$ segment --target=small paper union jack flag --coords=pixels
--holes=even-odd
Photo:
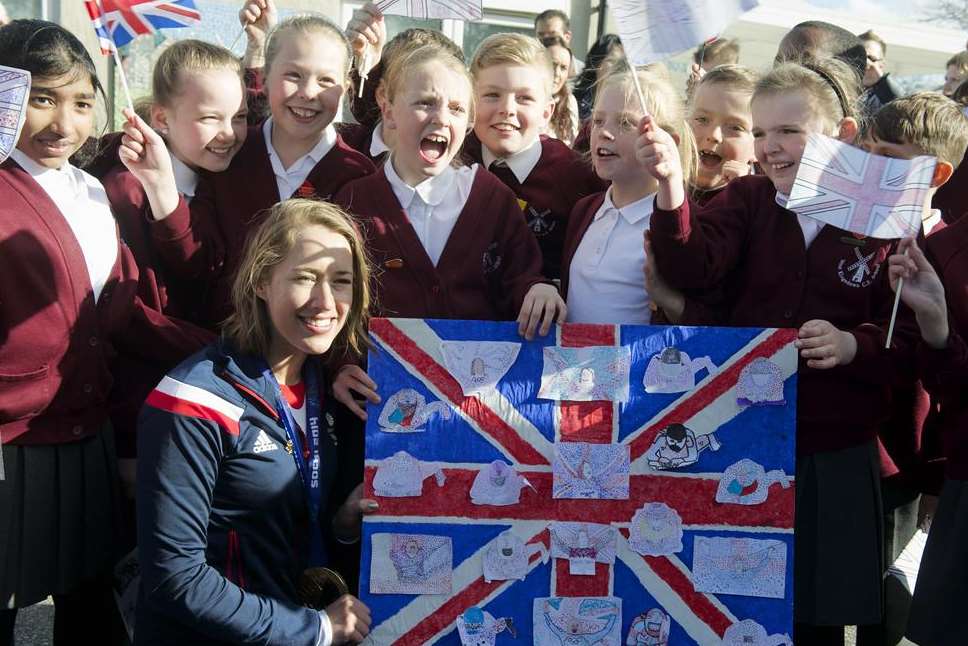
[[[115,48],[115,44],[105,26],[103,21],[100,7],[95,0],[83,0],[98,39],[102,55],[110,55]]]
[[[155,32],[161,29],[187,27],[199,22],[201,17],[192,0],[100,0],[84,0],[95,29],[103,53],[109,54],[114,47],[124,46],[137,36]]]
[[[808,139],[786,207],[792,211],[854,233],[881,239],[893,239],[916,234],[921,223],[924,204],[928,198],[937,159],[929,156],[921,156],[906,160],[874,155],[845,143],[822,135],[812,134]]]

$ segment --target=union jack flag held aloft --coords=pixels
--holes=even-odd
[[[187,27],[200,22],[201,16],[192,0],[85,0],[85,4],[98,38],[102,53],[109,54],[115,46],[122,47],[138,36],[155,32],[161,29]]]
[[[569,323],[530,343],[522,339],[513,323],[375,318],[369,329],[375,345],[367,367],[383,401],[369,406],[366,439],[365,495],[379,500],[379,512],[364,519],[360,595],[374,616],[367,644],[567,644],[601,646],[624,644],[782,645],[792,633],[796,372],[795,330],[586,325]]]

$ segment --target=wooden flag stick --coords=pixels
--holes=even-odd
[[[245,30],[249,23],[247,22],[243,24],[239,32],[228,48],[231,52],[245,33]]]
[[[132,113],[134,113],[134,107],[125,71],[120,58],[117,46],[112,46],[111,48],[116,68],[117,68],[123,91],[125,95],[127,106]]]
[[[369,44],[364,42],[364,47],[360,55],[359,62],[357,70],[360,80],[358,91],[358,98],[363,97],[363,92],[364,84],[368,77],[369,53]]]
[[[894,329],[895,325],[901,297],[901,291],[903,287],[903,277],[899,277],[898,279],[894,303],[888,329],[885,346],[885,349],[890,349]],[[908,257],[908,251],[905,249],[904,257]]]
[[[649,111],[645,101],[644,94],[637,73],[637,69],[628,58],[627,53],[625,55],[627,65],[630,70],[634,85],[639,101],[643,116],[649,116]]]

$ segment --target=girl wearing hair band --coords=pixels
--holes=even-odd
[[[822,133],[850,143],[858,135],[855,106],[859,90],[853,71],[837,60],[812,63],[813,70],[790,62],[778,65],[757,82],[751,103],[756,157],[765,175],[736,178],[701,210],[685,199],[677,150],[670,137],[647,118],[638,142],[638,154],[659,180],[657,206],[651,220],[651,243],[659,271],[676,289],[721,290],[729,296],[723,308],[726,326],[798,327],[801,362],[798,375],[796,545],[794,569],[795,643],[843,644],[843,625],[876,623],[881,619],[882,529],[876,432],[889,411],[889,387],[910,353],[914,333],[912,317],[902,309],[892,349],[884,350],[886,325],[893,302],[884,264],[895,243],[861,237],[786,210],[781,206],[793,184],[809,133]],[[685,324],[703,324],[704,320],[681,320]]]
[[[112,386],[110,363],[119,352],[130,352],[168,366],[194,351],[210,339],[204,332],[175,324],[137,298],[138,272],[129,250],[119,242],[116,227],[102,184],[67,161],[94,131],[98,94],[103,94],[91,59],[78,39],[59,25],[39,20],[18,20],[0,29],[0,62],[32,73],[24,126],[15,151],[0,166],[0,250],[4,270],[0,275],[0,455],[3,467],[0,498],[0,644],[11,644],[17,609],[54,596],[54,644],[77,643],[80,634],[94,643],[116,643],[118,627],[109,576],[118,555],[118,483],[113,431],[109,422],[108,395]]]
[[[347,182],[371,173],[375,169],[368,158],[346,146],[331,124],[349,85],[348,76],[352,61],[349,46],[341,30],[323,16],[309,15],[284,19],[270,34],[266,42],[265,83],[271,115],[264,123],[250,128],[244,145],[225,171],[201,179],[189,208],[179,203],[177,191],[169,179],[148,195],[156,221],[152,224],[152,235],[166,269],[174,276],[192,281],[211,278],[200,322],[214,329],[231,313],[230,290],[247,234],[261,221],[261,214],[276,203],[294,196],[327,199]]]
[[[207,644],[324,645],[360,642],[367,634],[371,616],[366,606],[349,594],[320,595],[318,588],[330,540],[358,540],[362,512],[375,510],[376,502],[362,499],[362,433],[346,410],[326,395],[326,363],[347,353],[358,356],[367,346],[368,271],[363,250],[350,218],[331,203],[292,198],[273,207],[247,243],[232,290],[234,312],[225,324],[223,339],[185,361],[166,376],[148,397],[139,423],[138,528],[141,586],[136,635],[136,645]],[[143,169],[153,164],[153,151],[147,151]]]

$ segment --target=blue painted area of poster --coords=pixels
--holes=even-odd
[[[368,494],[380,501],[380,512],[364,522],[360,596],[373,612],[373,644],[460,644],[455,619],[465,608],[477,605],[496,619],[511,618],[517,637],[503,631],[480,643],[533,643],[533,599],[554,596],[619,597],[622,601],[621,640],[604,643],[635,643],[635,619],[653,608],[668,616],[668,643],[716,644],[736,637],[742,620],[753,619],[767,635],[792,634],[793,486],[757,480],[734,481],[740,460],[751,460],[768,472],[780,469],[792,481],[795,464],[796,370],[795,333],[785,329],[600,326],[589,338],[611,337],[611,343],[595,342],[606,354],[621,346],[629,348],[628,399],[620,402],[563,402],[539,397],[545,347],[576,345],[568,326],[530,343],[518,336],[514,323],[389,319],[372,321],[369,373],[378,386],[382,404],[369,406],[366,440]],[[553,500],[550,485],[554,442],[574,440],[626,444],[630,452],[630,500]],[[382,575],[400,566],[400,555],[373,552],[372,535],[397,533],[450,536],[453,553],[449,595],[375,594],[370,591],[370,575]],[[599,523],[617,528],[619,547],[612,563],[599,563],[594,575],[573,574],[568,560],[542,559],[550,549],[548,527],[554,521]],[[487,477],[489,465],[499,459],[531,482],[511,504],[474,504],[469,497],[473,482]],[[529,553],[519,579],[484,581],[483,564],[507,529],[523,540]],[[702,448],[678,468],[659,470],[649,463],[650,449],[662,445],[665,429],[681,423]],[[634,514],[648,503],[664,503],[681,519],[681,550],[672,553],[642,554],[651,532],[675,532],[675,523],[650,525]],[[382,469],[396,477],[382,482],[416,482],[420,497],[374,496],[372,485]],[[681,392],[647,392],[657,373],[669,383],[688,384]],[[467,366],[459,365],[444,348],[452,341],[473,342],[461,348]],[[757,406],[738,405],[737,392],[763,392]],[[490,346],[492,342],[521,344],[511,363],[505,347]],[[420,395],[415,405],[394,396],[408,389]],[[754,488],[766,486],[766,494],[759,504],[735,504],[755,500]],[[581,436],[586,419],[597,435],[592,440]],[[732,491],[733,499],[716,501],[720,491]],[[396,433],[380,419],[397,421]],[[443,486],[431,474],[442,468]],[[418,546],[404,558],[420,558]],[[399,462],[401,451],[414,459]],[[693,361],[686,376],[687,356]]]

